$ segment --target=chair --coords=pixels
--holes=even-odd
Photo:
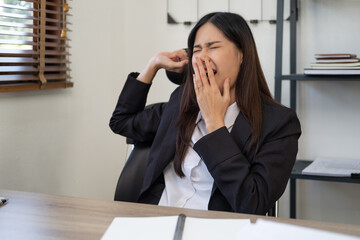
[[[118,181],[115,192],[114,200],[119,201],[136,202],[141,189],[146,168],[147,162],[152,142],[137,142],[132,139],[128,138],[126,140],[127,144],[133,144],[133,149],[127,161],[124,166]],[[182,73],[178,73],[174,72],[166,71],[166,75],[170,81],[178,85],[179,85],[184,81],[186,74],[186,70]],[[153,105],[150,105],[146,107],[147,109]]]
[[[147,160],[148,158],[151,146],[151,142],[135,142],[134,140],[127,138],[127,144],[133,144],[133,149],[130,154],[128,159],[124,166],[118,181],[116,188],[114,199],[116,201],[136,202],[138,197],[139,196],[143,181],[147,164]]]

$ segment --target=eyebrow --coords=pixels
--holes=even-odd
[[[214,44],[222,42],[220,41],[211,41],[213,42],[209,42],[205,44],[208,48],[209,47]],[[196,45],[195,44],[193,48],[201,48],[201,45],[199,44]]]

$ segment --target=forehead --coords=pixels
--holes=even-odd
[[[202,44],[215,41],[228,41],[227,39],[219,29],[211,23],[209,22],[206,23],[198,29],[198,30],[195,37],[195,44]]]

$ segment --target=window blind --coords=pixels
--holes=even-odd
[[[70,16],[68,4],[65,0],[0,0],[0,92],[61,88],[73,87],[71,80],[69,64],[69,40],[66,33],[70,31],[67,27],[71,23],[67,22],[67,16]]]

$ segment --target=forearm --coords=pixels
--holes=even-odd
[[[136,79],[142,82],[147,84],[151,84],[156,74],[159,69],[159,68],[156,63],[156,62],[155,56],[151,58],[146,66],[143,70],[139,75]]]
[[[142,82],[149,84],[151,84],[158,70],[163,69],[170,71],[179,72],[177,73],[183,72],[184,69],[188,62],[187,57],[184,50],[177,50],[179,51],[169,52],[160,52],[156,54],[151,58],[146,66],[137,79]]]
[[[148,139],[148,135],[154,135],[153,130],[148,130],[144,131],[142,128],[144,127],[144,123],[160,118],[158,111],[152,111],[151,114],[143,112],[146,102],[148,92],[150,88],[150,85],[136,80],[138,75],[135,73],[133,73],[128,76],[128,78],[120,95],[114,111],[110,120],[110,127],[114,133],[133,138],[133,139],[141,141],[145,141]],[[155,122],[153,126],[156,126]]]

